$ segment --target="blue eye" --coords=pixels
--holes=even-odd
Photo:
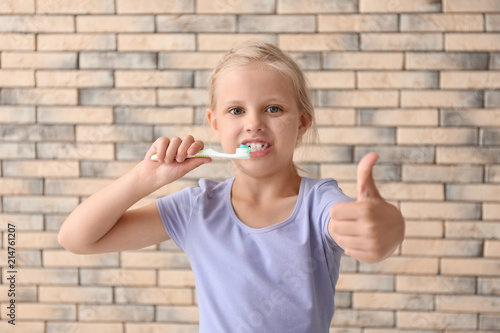
[[[244,111],[240,108],[233,108],[229,110],[229,114],[230,113],[234,115],[241,115]]]
[[[282,109],[280,107],[276,106],[270,106],[266,111],[270,113],[277,113],[282,111]]]

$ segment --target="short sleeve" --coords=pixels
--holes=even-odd
[[[328,179],[327,181],[321,184],[318,188],[318,192],[320,212],[320,217],[322,232],[323,241],[327,249],[332,252],[337,248],[341,249],[337,243],[333,239],[330,234],[328,229],[328,225],[330,220],[330,208],[334,205],[341,202],[349,202],[353,200],[342,192],[337,183],[334,179]]]
[[[184,249],[185,242],[190,222],[193,204],[195,188],[189,187],[170,195],[157,199],[157,205],[161,218],[163,224],[168,234],[180,250]]]

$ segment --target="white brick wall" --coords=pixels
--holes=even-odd
[[[252,37],[278,44],[295,58],[309,79],[319,126],[319,144],[297,150],[297,163],[321,177],[335,177],[348,195],[356,195],[355,165],[366,152],[375,151],[381,156],[374,172],[381,194],[400,207],[407,221],[406,240],[392,257],[377,264],[365,264],[343,257],[331,333],[499,332],[500,326],[500,18],[500,0],[321,0],[315,1],[281,0],[239,1],[213,0],[114,0],[2,0],[0,6],[0,264],[2,268],[0,288],[0,332],[12,332],[13,326],[7,324],[7,223],[16,224],[17,306],[16,332],[45,333],[88,332],[134,333],[155,332],[197,332],[198,314],[194,279],[185,255],[168,242],[136,251],[88,256],[72,255],[57,244],[57,231],[67,215],[84,199],[134,166],[156,137],[191,134],[218,145],[201,119],[208,97],[204,82],[210,70],[227,49]],[[217,162],[200,168],[139,202],[139,206],[193,184],[201,177],[227,178],[233,173],[227,164]]]

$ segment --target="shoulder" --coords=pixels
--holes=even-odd
[[[309,178],[303,178],[303,186],[304,196],[305,200],[311,203],[316,207],[323,207],[330,206],[336,203],[349,201],[353,201],[350,197],[343,193],[336,180],[332,178],[317,179]]]

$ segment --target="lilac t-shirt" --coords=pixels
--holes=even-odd
[[[198,187],[190,187],[168,196],[158,199],[157,203],[163,224],[174,243],[187,254],[195,277],[200,317],[200,332],[213,333],[229,332],[233,333],[296,332],[327,333],[333,316],[335,287],[338,278],[340,258],[343,252],[328,234],[329,208],[337,202],[352,201],[340,189],[335,180],[302,178],[295,208],[291,216],[284,221],[261,229],[252,228],[240,221],[233,209],[231,202],[231,189],[234,177],[223,182],[201,179]]]

